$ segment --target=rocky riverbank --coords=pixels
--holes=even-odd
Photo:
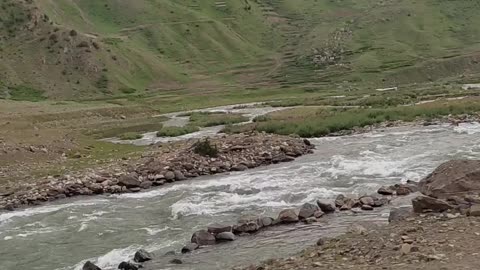
[[[297,157],[306,154],[311,153],[314,146],[307,140],[283,136],[252,133],[250,134],[224,135],[215,137],[207,141],[192,140],[174,143],[154,145],[141,159],[126,161],[122,164],[114,164],[105,168],[80,172],[55,177],[51,176],[44,179],[40,179],[32,184],[17,183],[17,185],[4,188],[0,193],[0,209],[13,210],[21,206],[36,205],[49,201],[83,195],[110,194],[136,192],[173,182],[201,176],[236,171],[242,171],[247,169],[276,163],[293,161]]]
[[[477,187],[480,182],[480,161],[472,160],[461,160],[444,163],[419,183],[418,188],[423,195],[415,197],[412,201],[412,207],[391,209],[388,226],[377,226],[373,224],[358,225],[352,228],[351,232],[334,239],[319,238],[317,246],[306,249],[298,255],[285,259],[272,259],[260,265],[251,265],[243,270],[273,270],[308,269],[417,269],[477,269],[480,262],[477,251],[480,246],[480,242],[475,240],[480,237],[480,198]],[[378,193],[391,192],[390,188],[381,188]]]

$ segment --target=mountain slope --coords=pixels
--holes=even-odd
[[[454,0],[449,1],[433,0],[418,1],[410,0],[242,0],[207,1],[177,0],[22,0],[3,0],[0,6],[1,27],[0,98],[39,100],[43,98],[62,99],[81,99],[111,97],[126,95],[154,95],[165,90],[184,89],[198,91],[267,87],[299,87],[313,89],[348,84],[348,87],[377,87],[445,79],[452,80],[462,75],[475,81],[478,70],[480,30],[477,26],[480,21],[480,16],[475,12],[480,6],[476,1]]]

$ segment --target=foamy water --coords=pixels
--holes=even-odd
[[[34,269],[43,270],[78,270],[86,260],[91,260],[106,270],[115,269],[121,261],[132,257],[134,252],[140,248],[155,252],[157,259],[146,269],[225,269],[240,264],[247,264],[274,256],[286,256],[311,243],[321,234],[337,233],[349,223],[364,219],[383,221],[387,210],[341,216],[323,221],[320,225],[300,226],[294,231],[290,228],[280,228],[220,246],[203,249],[197,253],[182,258],[186,264],[178,266],[168,264],[169,258],[161,255],[168,251],[180,249],[183,244],[189,240],[192,232],[214,222],[225,222],[232,223],[242,214],[259,214],[274,215],[284,208],[293,207],[322,198],[332,198],[341,193],[367,194],[375,192],[379,186],[410,180],[420,180],[442,162],[457,158],[480,158],[480,124],[462,124],[457,127],[445,126],[409,128],[396,128],[359,135],[342,137],[313,139],[318,148],[314,154],[302,157],[294,162],[270,166],[247,171],[199,178],[139,193],[84,198],[64,201],[19,211],[0,214],[0,266],[2,270]]]

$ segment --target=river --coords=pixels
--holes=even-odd
[[[193,254],[179,257],[184,261],[184,265],[169,265],[169,256],[162,256],[168,251],[179,250],[195,230],[203,228],[214,222],[233,222],[242,214],[258,214],[275,215],[282,209],[325,198],[333,198],[339,193],[365,194],[375,192],[379,186],[408,180],[419,180],[444,161],[457,158],[480,158],[480,125],[475,123],[453,127],[445,125],[440,126],[392,128],[359,135],[311,139],[317,148],[314,154],[304,156],[293,162],[254,169],[249,171],[205,177],[177,183],[140,193],[70,199],[14,212],[0,213],[0,270],[79,270],[85,260],[90,259],[104,269],[115,269],[119,262],[131,257],[136,250],[142,247],[157,254],[155,260],[146,266],[146,270],[177,269],[197,269],[202,270],[225,269],[238,265],[246,265],[272,257],[284,257],[295,253],[304,247],[313,244],[319,237],[340,234],[350,224],[364,219],[384,223],[388,213],[388,207],[371,212],[343,213],[328,217],[313,225],[279,226],[252,236],[242,237],[234,242],[205,248]]]

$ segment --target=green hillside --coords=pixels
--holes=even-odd
[[[337,87],[378,87],[461,78],[474,81],[479,68],[480,15],[476,12],[480,7],[480,2],[463,0],[234,0],[104,0],[0,0],[0,98],[27,100],[108,98],[123,96],[153,96],[168,90],[180,90],[200,92],[268,88],[293,88],[319,89]]]

